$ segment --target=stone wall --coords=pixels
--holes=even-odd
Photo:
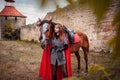
[[[1,36],[0,41],[3,37],[4,39],[4,33],[5,25],[7,25],[11,24],[14,28],[15,29],[22,28],[20,27],[26,25],[26,18],[18,17],[0,17],[0,34]]]
[[[111,50],[107,45],[107,43],[115,34],[115,27],[112,26],[113,17],[114,17],[116,10],[116,6],[118,5],[117,2],[119,0],[112,0],[114,1],[112,5],[108,8],[107,12],[104,17],[100,24],[98,25],[96,22],[96,18],[92,11],[88,7],[84,8],[83,8],[79,5],[74,5],[74,8],[70,6],[65,7],[62,11],[57,11],[51,12],[46,15],[45,19],[47,19],[51,16],[53,17],[53,21],[56,22],[60,23],[64,25],[69,28],[71,28],[75,30],[78,30],[86,34],[88,37],[89,38],[90,50],[98,52],[102,51],[107,52]],[[40,34],[39,29],[35,24],[31,24],[33,25],[28,25],[21,28],[21,40],[30,40],[28,41],[34,40],[39,42],[39,38]]]
[[[39,39],[40,33],[38,25],[37,27],[36,24],[32,24],[30,25],[31,24],[24,26],[21,27],[20,32],[20,38],[21,40],[34,41],[39,42]]]
[[[90,11],[90,9],[86,7],[87,8],[83,8],[79,5],[78,4],[74,5],[74,8],[70,6],[68,6],[61,11],[56,11],[48,13],[46,17],[44,18],[47,19],[51,16],[53,17],[53,21],[56,22],[60,23],[64,25],[69,28],[71,28],[75,30],[78,30],[86,34],[88,37],[89,38],[90,50],[98,52],[102,51],[107,52],[111,50],[107,45],[107,43],[115,34],[115,27],[112,26],[113,17],[114,17],[116,10],[116,6],[118,5],[117,2],[119,0],[114,0],[112,5],[108,8],[107,12],[104,17],[100,24],[98,25],[96,22],[96,18],[92,11],[91,9]]]

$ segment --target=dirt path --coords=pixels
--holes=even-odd
[[[39,80],[38,75],[40,62],[42,55],[42,50],[39,45],[39,44],[32,43],[28,42],[18,41],[0,41],[0,80]],[[110,60],[108,55],[110,55],[109,53],[107,54],[91,52],[89,54],[89,66],[93,65],[94,64],[99,64],[107,67],[108,66],[110,65]],[[81,59],[81,68],[80,73],[77,73],[77,61],[74,54],[71,54],[72,60],[72,70],[73,76],[75,76],[79,78],[81,77],[86,78],[87,74],[85,72],[85,65],[84,56],[82,51],[80,51]]]

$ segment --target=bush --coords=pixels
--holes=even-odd
[[[4,37],[7,39],[12,39],[12,38],[14,31],[13,26],[10,24],[6,24],[8,25],[5,25]]]
[[[110,78],[110,74],[108,69],[101,65],[95,64],[91,66],[90,67],[88,70],[89,75],[95,79],[93,80],[105,80],[103,79],[112,80]]]
[[[13,25],[11,24],[7,24],[6,26],[5,24],[5,29],[4,36],[5,38],[11,40],[15,40],[20,39],[20,29],[14,29]]]

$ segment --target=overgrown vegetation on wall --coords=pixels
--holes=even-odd
[[[11,24],[6,24],[5,27],[4,35],[5,39],[13,40],[20,39],[20,30],[18,29],[14,29],[14,26]]]
[[[10,24],[6,24],[8,25],[5,25],[4,37],[7,39],[12,39],[12,36],[14,32],[13,26]]]

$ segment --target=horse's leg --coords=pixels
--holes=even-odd
[[[88,72],[88,48],[86,47],[82,47],[82,48],[84,52],[84,57],[86,65],[86,72]]]
[[[76,58],[77,56],[78,67],[78,71],[76,72],[79,72],[80,68],[80,58],[79,51],[78,51],[76,52],[75,53]]]

